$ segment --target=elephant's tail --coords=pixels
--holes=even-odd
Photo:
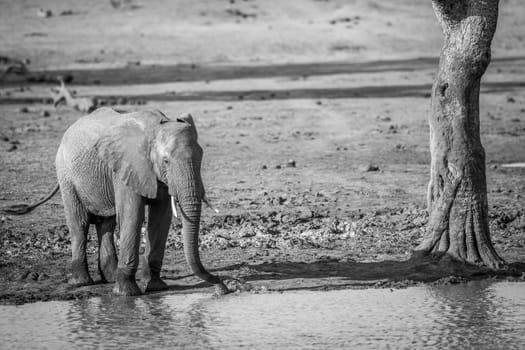
[[[46,197],[39,201],[35,203],[31,204],[17,204],[9,206],[2,208],[2,212],[4,213],[16,215],[22,215],[30,212],[37,207],[46,202],[50,199],[58,192],[59,188],[58,182],[53,189]]]

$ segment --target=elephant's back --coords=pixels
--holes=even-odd
[[[94,146],[98,139],[109,131],[111,128],[120,124],[126,119],[126,115],[121,114],[110,108],[101,108],[90,114],[82,117],[72,124],[66,131],[63,136],[61,144],[65,145],[74,144],[78,144],[84,147]]]

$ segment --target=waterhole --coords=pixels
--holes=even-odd
[[[357,349],[361,348],[386,349],[408,348],[465,349],[522,349],[525,342],[525,283],[477,281],[458,285],[413,287],[398,290],[378,289],[320,291],[293,291],[258,294],[245,293],[216,297],[206,294],[160,294],[126,298],[118,297],[105,297],[74,301],[42,302],[17,306],[0,306],[0,348],[15,349],[144,348],[230,349],[235,348],[262,349]]]

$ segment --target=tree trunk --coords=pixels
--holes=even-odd
[[[426,236],[416,250],[428,253],[447,254],[462,261],[484,265],[494,268],[501,268],[505,263],[498,255],[492,245],[488,223],[488,213],[485,168],[485,153],[480,139],[479,104],[480,80],[488,65],[491,57],[490,46],[496,27],[498,11],[498,0],[433,0],[433,7],[444,34],[444,44],[440,57],[439,70],[432,89],[432,112],[429,119],[430,129],[431,175],[428,190],[428,198],[429,221]]]

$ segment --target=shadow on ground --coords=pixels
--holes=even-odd
[[[329,290],[333,289],[359,287],[403,287],[423,283],[448,284],[480,279],[493,278],[497,279],[518,278],[523,279],[525,275],[525,262],[518,262],[509,264],[507,269],[496,271],[474,265],[461,263],[446,256],[438,259],[430,257],[420,257],[402,261],[389,260],[373,262],[340,261],[328,259],[309,263],[301,262],[276,262],[257,264],[239,264],[219,269],[221,271],[230,271],[235,277],[239,276],[239,271],[247,271],[247,275],[241,277],[248,282],[264,281],[303,280],[307,279],[318,280],[313,287],[309,282],[302,285],[301,281],[287,283],[288,286],[273,288],[269,285],[269,289],[286,290],[317,289]]]

